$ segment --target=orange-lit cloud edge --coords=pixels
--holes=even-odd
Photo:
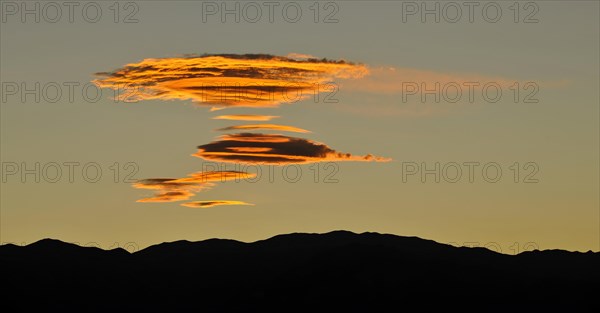
[[[217,129],[218,131],[241,130],[256,130],[260,129],[269,130],[276,130],[289,132],[306,133],[310,133],[310,131],[300,128],[292,126],[272,124],[246,124],[242,125],[229,126],[224,128]]]
[[[183,206],[193,208],[208,208],[216,206],[231,205],[253,205],[255,204],[247,203],[242,201],[228,200],[207,200],[205,201],[196,201],[180,204]]]
[[[279,118],[279,116],[263,115],[259,115],[241,114],[239,115],[222,115],[214,117],[211,119],[220,120],[227,120],[246,121],[269,121],[275,118]]]

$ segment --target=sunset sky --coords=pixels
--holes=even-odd
[[[74,23],[21,22],[18,16],[7,16],[0,29],[2,97],[1,110],[1,149],[0,242],[26,244],[45,238],[109,247],[133,242],[139,248],[166,241],[220,238],[253,241],[290,232],[367,231],[420,237],[446,243],[484,246],[496,243],[505,254],[528,247],[587,251],[600,249],[599,159],[600,9],[597,1],[537,1],[536,23],[523,23],[530,10],[521,6],[517,24],[508,3],[502,4],[503,14],[497,23],[486,22],[477,9],[472,24],[465,16],[458,23],[422,21],[419,15],[403,16],[403,2],[337,1],[334,23],[323,23],[328,10],[322,1],[317,24],[308,3],[300,4],[304,14],[295,24],[284,20],[276,8],[273,24],[265,17],[255,23],[222,19],[217,15],[203,16],[203,4],[186,1],[140,1],[135,23],[115,23],[108,5],[103,6],[105,17],[95,24],[76,17]],[[103,172],[95,183],[82,174],[82,168],[92,163]],[[40,100],[9,88],[33,88],[40,82]],[[23,166],[33,170],[39,162],[39,183],[33,173],[22,176]],[[101,90],[97,102],[81,96],[86,85],[90,96]],[[431,173],[439,163],[439,183],[433,173],[421,176],[424,165]],[[63,175],[51,183],[56,169],[51,164],[59,164]],[[55,95],[54,85],[61,85],[62,97],[50,102]],[[72,178],[68,176],[69,162],[77,162]],[[462,91],[462,98],[454,102],[456,86]],[[69,100],[68,85],[74,86],[73,98]],[[463,174],[456,179],[456,164]]]

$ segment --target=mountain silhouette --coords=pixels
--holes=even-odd
[[[573,312],[588,311],[599,312],[598,291],[600,280],[600,253],[585,253],[556,250],[524,252],[517,255],[505,255],[483,248],[456,247],[418,238],[374,233],[356,234],[345,230],[321,234],[293,233],[251,243],[219,239],[212,239],[198,242],[180,241],[155,245],[134,253],[122,249],[104,250],[92,247],[83,247],[51,239],[45,239],[26,246],[2,245],[0,251],[3,313],[38,310],[63,312],[118,311],[169,312],[182,310],[200,312],[312,312],[316,311],[339,312],[425,311],[455,309],[463,311],[489,312],[559,310]]]

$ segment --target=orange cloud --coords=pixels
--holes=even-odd
[[[177,179],[171,178],[151,178],[149,179],[142,179],[133,184],[134,187],[140,189],[153,189],[157,190],[174,189],[185,189],[198,187],[194,183],[178,182]]]
[[[259,115],[220,115],[222,116],[217,116],[212,118],[212,119],[223,120],[229,120],[248,121],[270,121],[270,120],[275,118],[279,118],[279,116]]]
[[[252,204],[241,201],[229,200],[213,200],[211,201],[197,201],[180,204],[183,206],[194,208],[208,208],[221,205],[254,205]]]
[[[219,131],[240,130],[254,130],[258,129],[277,130],[289,132],[306,133],[310,133],[310,131],[296,127],[283,125],[269,124],[248,124],[244,125],[231,126],[219,129]]]
[[[173,182],[178,183],[199,183],[203,184],[203,183],[219,181],[224,182],[230,180],[238,180],[252,178],[257,175],[253,173],[244,172],[240,171],[210,171],[208,172],[199,172],[187,175],[191,177],[177,179]]]
[[[228,147],[227,149],[235,152],[244,153],[250,153],[267,152],[272,151],[272,148],[264,147]]]
[[[261,134],[257,134],[245,133],[244,136],[240,136],[240,134],[233,134],[229,135],[229,134],[218,137],[222,141],[233,141],[245,142],[268,143],[280,143],[289,142],[290,138],[285,136],[277,135]]]
[[[153,197],[145,198],[135,201],[138,202],[170,202],[187,200],[195,194],[188,191],[182,190],[177,191],[173,191],[161,192],[156,193]]]
[[[214,186],[214,182],[219,181],[223,182],[228,180],[252,178],[257,174],[237,171],[210,171],[208,172],[199,172],[188,175],[190,177],[182,178],[157,178],[143,179],[133,184],[133,188],[157,190],[154,196],[137,200],[137,202],[170,202],[187,200],[193,196],[198,192],[202,190],[208,189]]]
[[[139,63],[129,64],[112,72],[96,73],[100,78],[93,81],[101,88],[110,88],[114,90],[126,90],[117,99],[124,101],[132,101],[158,99],[163,100],[191,100],[199,104],[222,107],[275,107],[282,103],[297,102],[323,90],[317,86],[338,79],[349,79],[362,77],[369,72],[366,66],[347,62],[313,58],[298,59],[262,54],[248,54],[242,55],[223,54],[159,59],[145,59]]]
[[[386,162],[392,159],[370,155],[360,156],[352,155],[348,153],[341,153],[334,150],[324,144],[301,138],[292,137],[276,134],[265,134],[241,133],[222,136],[216,141],[198,147],[199,151],[193,155],[207,160],[216,161],[282,165],[289,164],[298,164],[331,161],[369,161]]]

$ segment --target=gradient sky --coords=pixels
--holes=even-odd
[[[538,1],[537,23],[515,23],[508,4],[502,4],[503,16],[498,23],[486,23],[477,12],[473,24],[464,17],[457,23],[422,23],[417,16],[402,22],[402,2],[338,1],[337,23],[315,23],[308,4],[301,4],[305,15],[296,23],[286,23],[276,11],[274,24],[264,18],[257,23],[222,23],[215,15],[202,22],[202,4],[186,1],[141,1],[136,23],[113,23],[111,15],[94,24],[76,17],[75,23],[23,23],[11,16],[1,26],[1,78],[3,83],[90,82],[99,78],[94,73],[114,71],[124,66],[156,58],[179,58],[186,55],[262,53],[285,57],[293,53],[351,62],[369,68],[369,75],[355,79],[331,77],[339,85],[338,104],[310,99],[263,108],[234,107],[211,112],[211,106],[196,105],[192,100],[148,99],[132,103],[114,102],[110,89],[103,89],[103,97],[95,103],[85,102],[77,88],[73,103],[64,95],[55,103],[9,96],[1,104],[1,162],[34,163],[97,162],[104,172],[98,183],[85,182],[78,167],[72,184],[65,173],[57,183],[22,181],[18,175],[8,176],[1,186],[0,242],[29,243],[48,237],[84,244],[94,242],[104,248],[133,241],[140,248],[163,241],[208,239],[215,237],[251,241],[289,232],[323,232],[340,229],[358,232],[370,231],[420,237],[447,243],[497,243],[506,254],[516,243],[521,247],[532,241],[541,249],[600,250],[599,185],[599,3],[595,1]],[[109,167],[114,163],[134,162],[140,167],[134,178],[183,178],[202,169],[207,161],[191,155],[224,133],[218,129],[244,124],[292,125],[311,132],[285,134],[325,144],[338,151],[360,156],[374,155],[392,159],[388,162],[337,162],[337,183],[324,183],[327,163],[301,164],[303,176],[296,184],[284,181],[281,167],[275,167],[273,183],[264,175],[255,182],[217,182],[209,189],[198,192],[190,201],[233,200],[254,205],[215,206],[211,201],[182,207],[180,202],[144,203],[135,201],[152,195],[152,190],[137,189],[123,181],[128,171],[122,170],[117,184]],[[418,94],[402,100],[402,82],[497,82],[503,89],[502,100],[490,104],[477,95],[474,102],[420,101]],[[465,172],[457,183],[422,181],[416,175],[403,182],[403,162],[433,163],[498,162],[504,172],[500,182],[487,183],[476,170],[475,182],[469,183]],[[510,85],[532,81],[539,85],[538,103],[513,103]],[[539,166],[538,183],[522,183],[527,171],[521,169],[520,183],[515,183],[509,165],[534,162]],[[268,121],[218,120],[217,115],[249,115],[278,116]],[[320,166],[319,182],[314,182],[314,166]],[[231,163],[226,170],[237,170]]]

